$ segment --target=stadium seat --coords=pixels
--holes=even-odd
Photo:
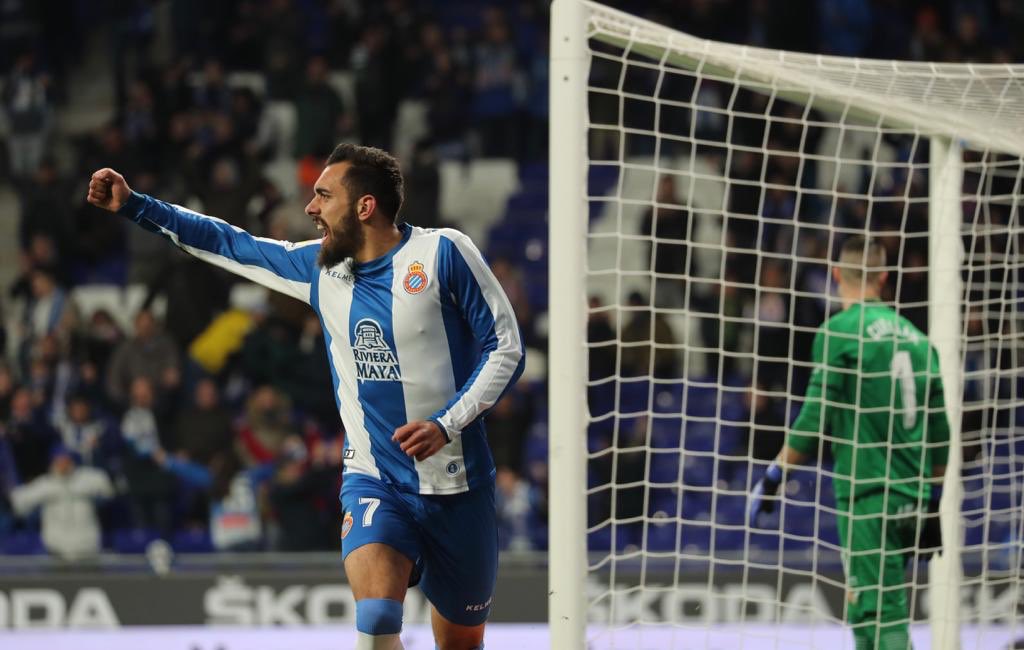
[[[172,547],[176,552],[183,553],[206,553],[215,551],[208,529],[187,529],[175,531],[173,535],[171,543]]]
[[[111,546],[112,550],[119,553],[132,554],[144,553],[149,543],[159,538],[159,536],[156,531],[148,529],[134,528],[117,529],[111,533]]]
[[[716,527],[713,534],[714,549],[715,553],[743,550],[745,541],[745,531],[741,528],[728,528]]]
[[[43,544],[39,531],[31,530],[23,530],[21,531],[12,531],[3,536],[0,536],[0,555],[29,555],[44,554],[47,552]]]

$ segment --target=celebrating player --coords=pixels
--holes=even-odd
[[[497,572],[497,541],[494,484],[495,470],[480,418],[521,375],[525,352],[510,303],[471,240],[451,229],[427,230],[396,222],[403,199],[403,179],[396,159],[380,149],[340,144],[329,157],[306,209],[323,238],[296,244],[259,238],[224,222],[131,191],[120,173],[103,168],[92,175],[87,201],[130,218],[144,228],[163,235],[190,254],[310,304],[320,318],[325,334],[336,399],[345,429],[342,542],[345,569],[356,600],[357,650],[400,650],[402,605],[408,587],[418,581],[431,604],[435,641],[442,650],[481,649]]]
[[[848,592],[847,622],[852,626],[857,650],[910,648],[909,617],[905,580],[905,561],[942,549],[938,518],[939,485],[946,469],[949,432],[937,355],[921,331],[878,300],[887,275],[885,248],[856,235],[843,244],[838,267],[833,270],[844,309],[820,327],[813,345],[814,368],[802,409],[793,424],[784,447],[753,490],[749,509],[751,525],[756,525],[759,513],[771,511],[786,468],[815,457],[820,432],[827,432],[834,461],[834,489],[840,542],[843,548]]]

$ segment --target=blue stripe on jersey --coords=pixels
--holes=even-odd
[[[219,219],[204,216],[145,195],[133,193],[132,198],[121,208],[133,219],[148,230],[160,232],[160,227],[170,228],[178,237],[180,243],[213,253],[243,264],[257,266],[271,271],[287,280],[309,282],[317,272],[315,260],[319,247],[314,245],[296,248],[290,248],[282,243],[259,239]]]
[[[357,276],[353,289],[349,327],[351,346],[355,360],[359,401],[364,411],[364,426],[370,434],[371,453],[383,478],[412,491],[419,492],[419,481],[413,460],[404,454],[398,445],[391,442],[395,423],[406,423],[405,402],[393,331],[393,309],[391,291],[394,275],[390,263],[392,254],[359,267],[355,272]]]
[[[455,244],[446,237],[441,237],[438,246],[438,270],[443,282],[442,291],[442,315],[451,358],[456,386],[461,387],[442,411],[441,414],[460,399],[463,394],[470,389],[488,357],[498,344],[494,318],[475,278]],[[481,474],[494,474],[494,465],[486,439],[486,431],[482,420],[478,419],[463,429],[462,438],[467,475],[472,478]]]

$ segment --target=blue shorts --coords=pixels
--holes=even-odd
[[[475,626],[485,622],[489,614],[497,573],[497,527],[493,484],[455,495],[422,495],[403,492],[370,476],[358,474],[345,474],[340,497],[343,515],[342,532],[342,557],[368,543],[382,543],[394,548],[414,562],[422,565],[421,589],[430,602],[445,619],[460,625]]]

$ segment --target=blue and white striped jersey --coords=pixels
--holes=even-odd
[[[135,192],[120,212],[150,230],[162,234],[192,255],[312,305],[323,325],[337,402],[346,433],[344,471],[370,475],[404,490],[424,494],[449,494],[463,492],[492,481],[495,473],[481,417],[520,376],[526,355],[511,304],[476,248],[466,235],[451,229],[428,230],[401,224],[402,241],[386,255],[369,262],[322,269],[316,263],[320,240],[292,243],[256,237],[225,222]],[[391,438],[395,429],[409,421],[432,419],[444,427],[452,441],[439,452],[422,462],[406,456]]]

